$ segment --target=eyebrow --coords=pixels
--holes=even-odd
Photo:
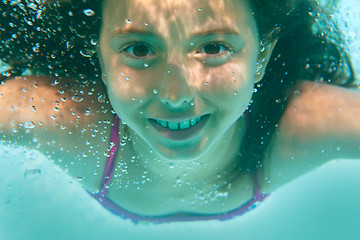
[[[198,37],[196,36],[202,37],[200,36],[215,35],[240,35],[240,33],[232,29],[228,28],[219,28],[215,29],[211,29],[199,32],[197,32],[190,35]]]
[[[232,29],[228,28],[219,28],[215,29],[212,29],[194,33],[190,35],[194,37],[199,37],[211,35],[240,35],[240,33]],[[134,28],[130,28],[122,29],[118,28],[120,29],[116,29],[111,33],[111,37],[115,37],[121,35],[127,35],[131,34],[136,35],[147,36],[154,35],[154,33],[150,31],[145,31],[141,29]]]
[[[111,37],[116,37],[120,35],[130,35],[128,34],[140,35],[147,36],[154,35],[154,33],[150,31],[145,31],[140,29],[134,28],[119,29],[121,28],[117,29],[116,29],[111,33]]]

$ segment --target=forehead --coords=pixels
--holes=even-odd
[[[184,33],[185,35],[205,31],[211,29],[224,28],[239,32],[244,28],[254,25],[254,19],[248,4],[248,0],[105,0],[105,5],[103,15],[103,19],[107,27],[115,31],[118,29],[124,30],[135,27],[141,30],[151,30],[165,34],[171,34],[171,30]]]

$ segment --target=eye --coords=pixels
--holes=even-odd
[[[143,59],[151,56],[154,55],[154,52],[151,47],[144,43],[134,43],[124,47],[121,51],[121,52],[125,53],[129,56],[135,58]]]
[[[201,62],[205,65],[210,66],[219,66],[231,60],[232,56],[235,52],[232,47],[226,44],[227,43],[217,42],[210,42],[201,46],[195,53],[195,59],[196,59]]]
[[[214,57],[222,55],[222,54],[231,53],[232,51],[231,47],[230,47],[223,43],[219,43],[216,42],[212,43],[208,43],[202,46],[196,53],[196,54],[207,55],[210,57]]]

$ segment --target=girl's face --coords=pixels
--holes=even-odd
[[[103,80],[106,85],[112,106],[121,119],[131,128],[135,136],[132,140],[144,142],[161,157],[170,160],[197,159],[205,154],[219,142],[234,135],[236,122],[241,118],[251,99],[254,83],[262,78],[256,68],[258,60],[264,61],[264,53],[259,51],[259,41],[255,21],[247,2],[243,0],[160,0],[107,0],[104,7],[100,46],[100,58],[104,74]]]

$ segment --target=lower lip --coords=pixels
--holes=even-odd
[[[202,117],[202,119],[195,125],[190,127],[190,128],[182,130],[180,129],[176,130],[172,130],[168,128],[165,128],[160,125],[153,120],[149,120],[154,128],[155,129],[164,137],[170,140],[177,141],[185,141],[190,139],[197,135],[204,127],[208,120],[210,115],[206,115]]]

